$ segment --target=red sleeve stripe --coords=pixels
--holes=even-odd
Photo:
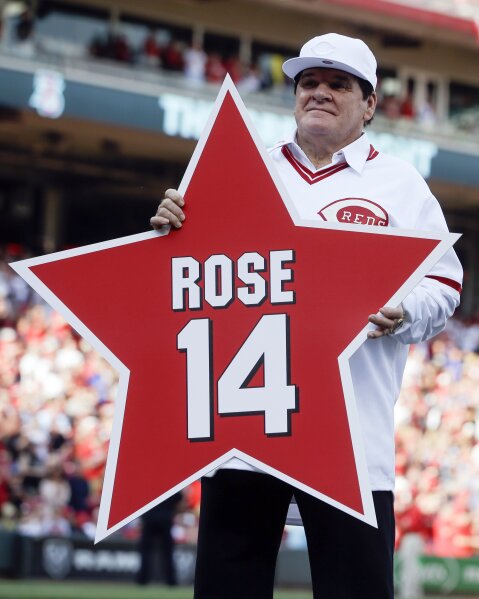
[[[427,278],[430,278],[436,280],[441,283],[451,287],[457,291],[459,293],[461,293],[462,289],[462,287],[458,282],[451,279],[439,276],[430,275],[426,275]]]

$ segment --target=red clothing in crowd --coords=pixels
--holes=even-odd
[[[205,71],[206,79],[209,82],[217,83],[221,83],[224,79],[227,72],[225,67],[222,61],[220,56],[216,54],[211,54],[208,58]]]
[[[431,519],[428,515],[424,514],[416,504],[414,502],[401,512],[396,511],[396,548],[399,547],[403,536],[409,533],[419,533],[427,542],[432,537],[432,524]]]
[[[178,42],[173,41],[165,47],[162,56],[162,65],[165,70],[176,71],[182,71],[184,67],[184,60],[182,51],[180,46]]]
[[[470,515],[464,512],[456,512],[452,506],[448,506],[436,516],[433,525],[433,554],[442,557],[449,557],[460,558],[471,557],[474,553],[474,549],[472,544],[473,536],[473,527]]]
[[[160,53],[160,48],[158,44],[154,34],[150,33],[145,40],[144,45],[144,52],[146,56],[153,57],[159,57]]]

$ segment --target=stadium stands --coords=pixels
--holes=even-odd
[[[39,536],[47,534],[68,535],[74,530],[92,538],[110,435],[117,380],[113,369],[51,309],[40,300],[2,261],[0,265],[0,413],[0,526],[16,528],[25,535]],[[462,322],[459,318],[450,323],[446,332],[430,343],[412,347],[408,361],[403,388],[397,408],[397,545],[407,533],[419,533],[424,537],[426,552],[437,556],[466,557],[479,553],[479,421],[479,322]],[[195,487],[188,492],[189,510],[180,516],[175,532],[178,541],[195,541],[199,490]],[[135,526],[130,526],[122,533],[129,537],[136,536]]]
[[[11,271],[6,262],[24,257],[25,251],[40,253],[144,230],[162,190],[178,184],[202,124],[194,118],[201,112],[206,114],[226,71],[275,136],[292,107],[292,87],[285,81],[279,65],[311,34],[333,30],[365,37],[380,58],[378,115],[372,128],[379,148],[412,160],[426,178],[443,206],[452,229],[466,232],[458,247],[467,274],[461,314],[436,341],[411,348],[397,415],[397,547],[407,534],[420,535],[426,552],[439,556],[464,557],[479,554],[479,348],[477,243],[479,95],[479,74],[470,65],[477,64],[479,0],[350,0],[298,3],[294,1],[168,2],[111,3],[38,0],[36,13],[26,3],[4,1],[0,34],[0,75],[9,83],[0,87],[0,240],[2,244],[0,264],[0,527],[33,536],[78,534],[93,539],[118,379],[113,369]],[[188,490],[188,510],[179,516],[175,532],[178,542],[195,542],[199,500],[197,484]],[[120,534],[133,539],[138,533],[135,523]],[[438,17],[426,22],[432,11]]]

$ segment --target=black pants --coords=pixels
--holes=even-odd
[[[271,476],[247,471],[223,469],[210,478],[203,478],[194,599],[272,599],[273,593],[275,566],[289,504],[294,492],[304,524],[313,583],[314,599],[390,599],[394,598],[393,585],[394,517],[392,491],[373,492],[378,525],[376,529]]]
[[[163,572],[162,578],[167,585],[172,586],[177,584],[176,572],[173,558],[174,544],[171,532],[172,522],[172,516],[162,518],[156,517],[156,519],[144,522],[139,544],[139,548],[141,560],[140,567],[136,579],[139,584],[146,584],[150,582],[152,578],[152,573],[153,559],[155,555],[155,549],[159,550]]]

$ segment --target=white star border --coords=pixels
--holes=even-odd
[[[103,343],[30,269],[35,266],[142,241],[169,234],[170,228],[166,227],[161,231],[153,231],[128,236],[12,263],[11,267],[47,302],[119,372],[119,383],[96,532],[95,543],[102,540],[177,492],[230,459],[236,457],[263,471],[276,477],[375,527],[377,523],[370,486],[364,447],[349,363],[349,359],[367,338],[367,332],[375,327],[368,323],[337,358],[340,373],[364,513],[358,512],[292,478],[249,455],[235,448],[230,450],[189,477],[108,529],[108,523],[114,484],[125,408],[130,370]],[[265,147],[231,78],[227,75],[219,92],[206,125],[198,142],[178,189],[180,194],[185,195],[226,95],[230,94],[286,207],[295,226],[367,233],[368,234],[402,236],[437,240],[440,242],[430,254],[389,300],[385,305],[399,305],[430,270],[435,263],[450,249],[460,236],[459,234],[437,231],[431,232],[394,228],[363,226],[325,222],[318,219],[304,219],[300,217]]]

